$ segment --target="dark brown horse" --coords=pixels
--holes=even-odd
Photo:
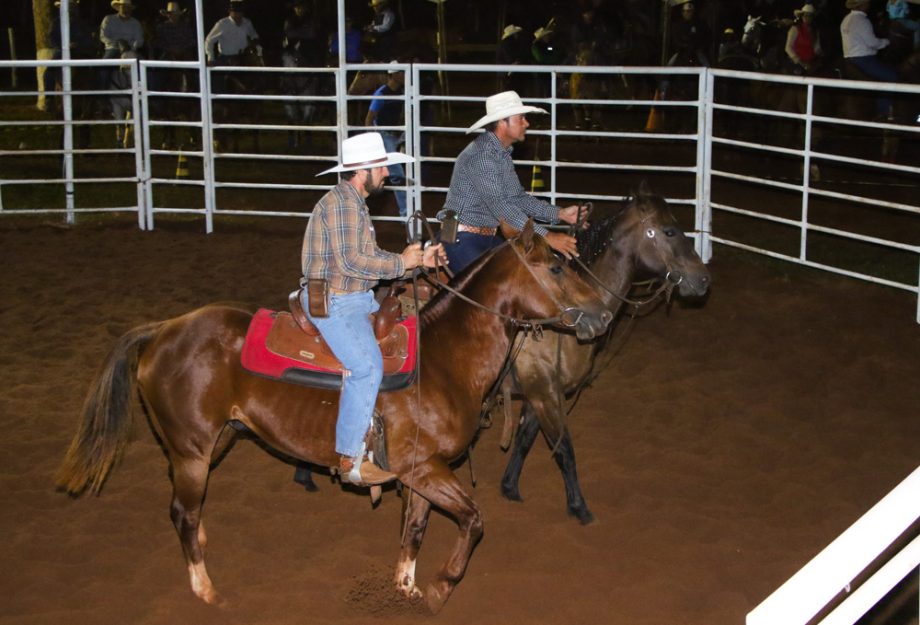
[[[503,495],[510,500],[520,500],[519,481],[525,459],[541,429],[553,452],[553,456],[563,475],[569,513],[585,524],[593,520],[578,483],[574,451],[565,419],[565,400],[594,378],[608,360],[608,350],[612,349],[612,326],[606,335],[595,342],[582,342],[573,333],[547,332],[542,342],[526,341],[516,360],[512,372],[514,390],[523,400],[521,422],[501,485]],[[643,181],[639,191],[617,215],[596,223],[578,235],[579,254],[586,268],[604,286],[599,288],[611,313],[620,313],[635,280],[655,280],[676,288],[682,296],[702,296],[708,291],[710,274],[661,197],[651,193]]]
[[[425,598],[432,611],[438,611],[463,576],[472,551],[483,532],[482,515],[449,466],[466,453],[478,429],[481,401],[499,374],[520,319],[570,319],[580,337],[590,338],[603,332],[612,316],[594,290],[556,257],[528,223],[524,231],[477,262],[456,284],[460,293],[490,310],[480,309],[454,293],[441,292],[422,313],[420,320],[422,342],[439,348],[422,352],[419,375],[422,386],[380,395],[377,406],[385,423],[389,468],[404,483],[404,538],[396,572],[396,589],[408,598]],[[173,319],[141,326],[122,336],[107,359],[88,396],[80,426],[57,476],[58,486],[76,497],[88,489],[98,493],[128,442],[133,391],[138,390],[151,425],[168,455],[173,486],[171,513],[186,558],[193,593],[210,604],[221,602],[206,570],[203,550],[206,538],[200,515],[211,467],[229,447],[242,425],[280,453],[321,466],[337,465],[334,442],[338,392],[295,386],[249,374],[240,365],[240,353],[251,315],[235,308],[213,305]],[[425,594],[416,586],[415,565],[432,505],[454,518],[461,531],[450,555]]]

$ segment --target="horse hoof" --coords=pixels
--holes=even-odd
[[[449,594],[447,590],[439,590],[435,584],[430,584],[427,588],[425,598],[426,603],[429,610],[432,614],[437,614],[443,607],[447,599]]]
[[[523,502],[523,499],[518,489],[510,487],[506,487],[502,486],[501,493],[504,498],[510,501],[517,502]]]
[[[584,508],[576,509],[572,508],[568,508],[568,514],[576,518],[581,525],[588,525],[594,522],[595,518],[588,508]]]

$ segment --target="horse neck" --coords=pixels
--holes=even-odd
[[[636,270],[636,245],[629,232],[638,225],[624,212],[614,218],[610,233],[605,239],[604,249],[586,264],[590,271],[599,278],[606,288],[621,297],[625,297],[631,286]],[[615,312],[622,306],[622,300],[612,295],[603,289],[598,289],[600,295],[608,309]]]
[[[420,316],[422,351],[422,364],[433,361],[439,365],[445,365],[450,376],[440,381],[446,384],[467,387],[484,394],[497,378],[508,353],[515,329],[512,323],[491,312],[478,308],[449,292],[442,292],[424,308]],[[508,297],[503,295],[499,280],[480,270],[475,276],[470,276],[457,287],[464,295],[490,309],[499,310],[508,315],[514,315],[516,311],[508,309]],[[449,355],[451,362],[445,362],[445,355]],[[430,374],[427,378],[429,385],[433,381]],[[463,365],[466,360],[473,364]]]

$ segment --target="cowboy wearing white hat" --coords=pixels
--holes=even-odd
[[[99,37],[105,47],[103,58],[109,59],[114,58],[120,58],[125,50],[138,51],[144,44],[144,36],[142,26],[138,20],[131,15],[135,6],[131,0],[112,0],[111,5],[117,13],[107,15],[102,21],[100,26]]]
[[[338,411],[335,452],[340,456],[338,471],[343,482],[364,485],[384,483],[396,477],[366,459],[365,436],[371,424],[372,415],[383,372],[382,356],[368,315],[379,308],[371,290],[380,279],[397,278],[419,265],[434,267],[436,258],[444,258],[441,245],[432,245],[422,250],[420,243],[409,245],[400,254],[384,251],[378,247],[365,200],[368,196],[382,191],[390,164],[413,162],[412,158],[402,153],[387,153],[381,136],[375,131],[354,136],[342,142],[341,163],[320,173],[340,172],[341,181],[318,201],[307,224],[302,247],[302,267],[304,284],[319,285],[319,289],[304,289],[306,298],[323,291],[329,294],[328,305],[308,299],[302,302],[304,309],[335,355],[350,374],[344,378]],[[327,316],[321,316],[322,307],[327,308]]]
[[[560,208],[526,193],[517,177],[511,155],[513,144],[524,140],[529,123],[526,118],[527,113],[547,113],[543,109],[523,103],[519,95],[513,91],[507,91],[486,98],[486,114],[471,126],[469,132],[485,127],[484,132],[468,145],[460,154],[454,168],[444,208],[439,214],[442,219],[452,212],[457,216],[459,223],[456,243],[444,245],[453,270],[460,271],[485,251],[501,243],[501,239],[495,235],[501,219],[517,229],[523,229],[529,217],[545,222],[555,224],[561,221],[572,224],[576,223],[579,213],[578,205]],[[538,226],[534,229],[545,238],[550,246],[567,256],[576,255],[575,238],[562,233],[548,231],[544,226]]]

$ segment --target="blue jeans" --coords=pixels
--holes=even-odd
[[[502,244],[505,240],[497,236],[490,236],[467,232],[457,232],[456,244],[444,244],[444,249],[448,257],[449,267],[456,275],[485,252]]]
[[[850,57],[845,60],[852,64],[865,74],[875,80],[885,82],[899,82],[899,77],[897,71],[881,61],[874,55],[859,57]],[[885,115],[891,112],[893,105],[892,100],[886,96],[879,96],[876,100],[876,107],[878,114]]]
[[[406,184],[405,170],[402,164],[387,165],[389,172],[389,179],[391,184],[400,186]],[[388,131],[381,131],[380,133],[383,139],[384,145],[387,152],[399,152],[398,147],[401,142],[399,134]],[[407,205],[406,192],[401,190],[393,190],[399,209],[400,216],[407,217]]]
[[[357,457],[361,450],[365,436],[371,424],[373,412],[383,373],[383,359],[369,318],[369,314],[380,309],[371,291],[339,295],[331,294],[329,304],[329,317],[317,318],[307,315],[316,326],[334,354],[348,371],[345,375],[340,399],[336,429],[336,453],[351,458]],[[304,290],[302,306],[306,312],[310,309]]]

